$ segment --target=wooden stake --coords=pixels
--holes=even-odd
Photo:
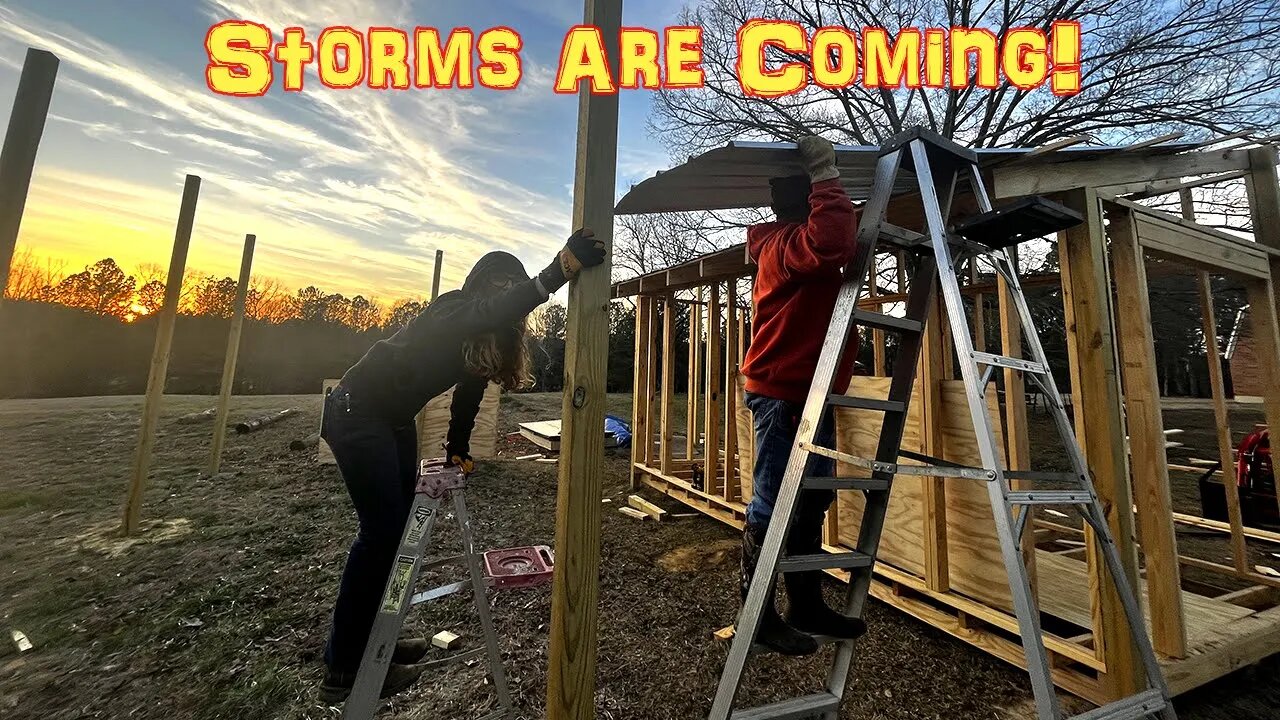
[[[0,156],[0,302],[3,301],[39,145],[42,136],[55,83],[59,62],[57,57],[46,51],[29,48],[19,80],[12,111]]]
[[[229,403],[233,388],[242,328],[244,319],[256,236],[249,233],[245,238],[239,277],[222,376],[211,451],[206,472],[211,476],[219,471],[221,454],[225,437],[226,424],[229,411]]]
[[[151,361],[146,394],[139,432],[139,440],[133,464],[132,477],[123,513],[122,533],[127,536],[136,533],[140,521],[142,500],[150,465],[155,432],[163,395],[178,304],[193,225],[201,180],[197,176],[187,175],[175,235],[175,240],[165,288],[164,304],[159,314],[156,340]]]
[[[1154,647],[1163,656],[1175,658],[1185,657],[1187,647],[1175,531],[1171,516],[1172,506],[1149,302],[1149,294],[1143,254],[1131,212],[1110,214],[1111,255],[1118,306],[1125,310],[1118,314],[1121,361],[1134,493],[1138,506]]]
[[[663,318],[662,359],[660,432],[658,433],[660,445],[660,456],[659,465],[662,473],[670,475],[673,456],[673,415],[675,403],[674,392],[674,375],[676,348],[675,337],[675,319],[677,308],[673,297],[667,296],[662,303]]]
[[[609,307],[618,120],[618,95],[593,95],[587,86],[580,88],[573,218],[575,227],[591,227],[606,246],[606,262],[600,267],[587,270],[569,286],[565,362],[565,393],[562,420],[561,459],[559,463],[555,544],[557,559],[553,585],[546,715],[549,720],[588,720],[594,717],[599,583],[604,407],[609,321]],[[584,24],[600,29],[608,57],[618,57],[622,13],[621,0],[585,0]]]
[[[1203,329],[1206,347],[1206,355],[1215,415],[1216,437],[1224,480],[1223,485],[1228,514],[1233,565],[1238,571],[1247,572],[1249,567],[1238,488],[1235,482],[1228,480],[1234,467],[1233,444],[1229,415],[1226,405],[1225,387],[1210,274],[1202,270],[1197,270],[1197,283],[1202,313]],[[1194,198],[1190,189],[1181,189],[1179,193],[1182,214],[1185,219],[1195,221]]]
[[[418,448],[417,458],[419,463],[424,459],[422,449],[422,438],[426,429],[427,412],[425,407],[420,408],[416,416],[416,433],[417,437],[415,444]],[[439,294],[443,257],[443,251],[438,249],[435,254],[432,286],[430,298],[430,302],[434,302]]]
[[[719,370],[721,355],[721,325],[720,288],[718,284],[711,287],[707,319],[706,374],[707,391],[705,405],[704,456],[705,466],[706,492],[724,495],[724,488],[716,489],[719,484],[718,466],[720,443],[721,376]]]
[[[1077,440],[1082,447],[1130,586],[1137,595],[1138,576],[1131,489],[1129,484],[1114,341],[1104,230],[1096,190],[1082,189],[1064,195],[1065,204],[1085,216],[1086,222],[1061,234],[1059,243],[1067,334],[1067,343]],[[1138,692],[1141,663],[1126,623],[1120,600],[1092,540],[1088,541],[1088,553],[1095,646],[1108,668],[1101,684],[1106,698],[1116,699]]]
[[[697,290],[697,302],[689,304],[689,336],[686,435],[686,459],[694,458],[697,447],[697,439],[700,432],[700,425],[697,419],[701,389],[700,378],[701,352],[701,326],[703,290],[700,286]]]
[[[885,345],[886,339],[884,329],[874,328],[871,332],[871,339],[873,351],[873,375],[877,377],[885,377],[886,357],[886,349]],[[869,298],[875,298],[878,294],[878,262],[874,260],[870,271]],[[883,312],[885,307],[881,304],[877,304],[873,309],[877,312]]]
[[[435,256],[432,286],[430,299],[433,303],[439,295],[440,286],[443,261],[443,250],[437,250]]]
[[[725,492],[724,496],[726,500],[737,500],[740,489],[736,474],[737,436],[737,371],[736,350],[738,343],[737,279],[727,282],[725,337],[725,379],[724,387],[725,425],[724,440],[725,462],[723,471]]]
[[[631,453],[632,466],[631,485],[632,490],[639,488],[639,472],[634,465],[646,462],[645,448],[651,445],[651,437],[647,399],[649,382],[649,355],[652,351],[648,341],[652,319],[653,298],[648,296],[641,296],[636,298],[636,311],[633,398],[632,427],[633,433]]]

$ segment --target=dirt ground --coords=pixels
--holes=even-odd
[[[235,398],[232,419],[295,406],[302,415],[250,435],[230,435],[221,475],[200,477],[209,445],[209,425],[178,425],[173,418],[212,405],[208,397],[167,397],[144,512],[148,529],[136,544],[126,546],[114,535],[132,460],[141,401],[138,397],[0,401],[0,704],[0,718],[17,719],[144,718],[199,720],[214,718],[336,718],[340,712],[317,701],[315,691],[331,602],[356,521],[335,468],[316,464],[312,452],[289,452],[288,442],[315,430],[320,404],[315,396]],[[597,718],[703,718],[728,647],[710,634],[735,620],[736,533],[704,516],[643,523],[616,512],[628,493],[626,457],[619,452],[606,459],[598,664]],[[873,600],[866,611],[871,630],[860,646],[841,718],[1025,718],[1029,686],[1022,672]],[[556,466],[526,461],[483,462],[467,495],[481,546],[553,544]],[[517,705],[526,718],[542,717],[549,628],[549,588],[492,593],[494,612]],[[1237,673],[1178,700],[1182,718],[1272,718],[1280,704],[1280,662],[1273,660]],[[452,720],[475,717],[492,702],[481,666],[458,666],[423,679],[415,689],[387,704],[380,717]],[[818,688],[826,654],[805,660],[759,659],[753,662],[747,700],[763,701]],[[425,635],[449,629],[473,644],[479,635],[466,603],[457,597],[420,607],[413,625]],[[559,417],[559,395],[523,395],[503,399],[502,432],[514,431],[516,422]],[[1165,423],[1212,434],[1212,414],[1177,410]],[[35,647],[20,654],[8,638],[13,629],[24,633]],[[628,416],[629,395],[610,396],[610,411]],[[531,452],[531,445],[513,441],[502,448],[505,458]],[[674,514],[688,512],[673,501],[647,494]],[[457,533],[445,532],[440,541],[451,549]]]

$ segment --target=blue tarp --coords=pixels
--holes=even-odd
[[[614,435],[617,441],[617,447],[628,447],[631,441],[631,430],[629,424],[624,420],[612,415],[605,415],[605,432]]]

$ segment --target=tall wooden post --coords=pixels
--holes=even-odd
[[[700,286],[696,292],[696,300],[689,305],[689,332],[688,365],[686,430],[686,459],[693,461],[697,447],[700,425],[697,420],[701,387],[700,381],[701,351],[701,327],[703,290]]]
[[[659,467],[662,473],[669,475],[672,469],[673,455],[673,432],[674,428],[673,415],[675,406],[674,377],[676,348],[675,335],[675,319],[677,308],[672,295],[667,295],[662,301],[663,323],[663,332],[661,349],[662,357],[660,429],[659,433],[660,451]]]
[[[1245,178],[1253,228],[1256,241],[1271,248],[1280,249],[1280,179],[1277,172],[1278,149],[1271,146],[1249,149],[1250,175]],[[1280,257],[1272,255],[1270,259],[1271,281],[1252,280],[1247,284],[1250,312],[1251,329],[1262,378],[1280,378],[1280,343],[1277,319],[1280,315],[1280,296],[1276,293],[1274,284],[1280,276]],[[1263,402],[1266,419],[1272,429],[1280,427],[1280,384],[1273,382],[1263,385]]]
[[[618,95],[593,95],[586,86],[580,88],[573,216],[573,227],[591,227],[606,246],[606,261],[601,267],[584,271],[569,287],[565,361],[565,388],[558,483],[555,544],[557,559],[553,583],[547,703],[547,720],[588,720],[594,717],[595,674],[602,491],[603,428],[609,315],[610,283],[618,120]],[[585,0],[584,24],[601,30],[608,58],[618,58],[622,0]]]
[[[1012,369],[1004,369],[1006,445],[1007,467],[1012,470],[1032,470],[1028,433],[1025,382],[1020,372]],[[1008,357],[1023,357],[1022,324],[1009,285],[1002,275],[997,273],[997,294],[996,298],[1001,336],[1001,351]],[[1022,553],[1033,593],[1038,595],[1038,582],[1036,570],[1035,532],[1025,532],[1022,537]],[[1016,490],[1029,490],[1034,488],[1031,482],[1015,480],[1010,484]],[[1009,251],[1015,267],[1018,261],[1016,246]],[[1025,506],[1023,512],[1031,511],[1031,506]]]
[[[1084,216],[1087,222],[1060,234],[1059,246],[1067,333],[1067,344],[1077,439],[1082,448],[1131,588],[1138,595],[1138,576],[1131,489],[1129,483],[1114,340],[1111,321],[1112,308],[1104,229],[1096,190],[1082,189],[1064,195],[1064,203]],[[1095,649],[1107,664],[1102,689],[1108,698],[1117,699],[1138,691],[1141,663],[1125,620],[1122,605],[1089,533],[1087,547]]]
[[[1124,210],[1110,216],[1111,253],[1118,305],[1125,311],[1118,314],[1121,363],[1134,493],[1138,506],[1154,648],[1165,657],[1180,658],[1187,654],[1181,586],[1159,391],[1144,253],[1140,245],[1131,211]]]
[[[185,183],[165,291],[164,305],[159,314],[156,340],[151,361],[146,394],[139,433],[139,441],[135,455],[131,481],[124,509],[122,531],[126,536],[136,533],[140,518],[143,494],[150,466],[154,437],[164,389],[178,305],[201,181],[198,176],[188,175]]]
[[[439,294],[443,261],[443,250],[437,250],[435,256],[432,286],[430,299],[433,303],[437,298]]]
[[[0,302],[3,301],[38,148],[43,132],[54,87],[59,61],[52,53],[31,48],[27,51],[0,157]]]
[[[211,450],[206,472],[211,476],[219,472],[221,455],[224,444],[230,397],[233,389],[241,335],[245,313],[256,235],[248,234],[245,238],[236,294],[234,304],[215,420]]]
[[[737,481],[737,421],[737,386],[738,364],[736,354],[738,342],[738,282],[735,277],[727,282],[724,361],[726,378],[723,388],[725,426],[724,441],[725,462],[723,470],[725,491],[724,496],[726,500],[738,499],[740,486]]]
[[[705,402],[704,437],[705,490],[709,493],[724,495],[723,488],[719,487],[721,479],[718,472],[719,454],[720,450],[721,376],[719,369],[721,357],[721,315],[720,286],[716,284],[710,287],[707,314],[707,344],[705,353],[706,373],[706,395]]]
[[[634,466],[646,462],[645,447],[652,447],[650,425],[650,407],[647,401],[650,383],[649,366],[649,354],[653,352],[652,344],[649,340],[650,334],[650,326],[653,321],[653,297],[641,295],[636,297],[635,351],[634,358],[632,410],[631,489],[638,489],[640,472]]]

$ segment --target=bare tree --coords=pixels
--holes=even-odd
[[[837,142],[875,146],[909,126],[921,125],[974,147],[1039,145],[1069,135],[1086,134],[1103,141],[1119,143],[1176,129],[1204,137],[1244,129],[1269,135],[1280,122],[1280,16],[1273,3],[1250,0],[1190,0],[1170,4],[1145,0],[923,0],[908,3],[886,0],[702,0],[683,20],[703,27],[705,88],[659,93],[651,120],[652,129],[682,154],[742,138],[791,141],[808,134],[821,134]],[[859,84],[833,89],[812,85],[797,94],[768,100],[744,97],[736,75],[737,29],[756,16],[798,21],[810,33],[822,26],[885,27],[892,33],[907,27],[977,26],[1002,34],[1015,26],[1048,30],[1055,20],[1078,20],[1082,26],[1081,93],[1060,98],[1045,88],[1022,90],[1005,81],[995,89],[869,89]],[[810,56],[772,49],[770,60],[810,62]]]
[[[41,259],[36,257],[29,248],[23,248],[16,253],[12,260],[7,286],[4,293],[4,297],[15,300],[40,300],[43,287],[57,285],[65,275],[64,269],[65,263],[47,258]]]

